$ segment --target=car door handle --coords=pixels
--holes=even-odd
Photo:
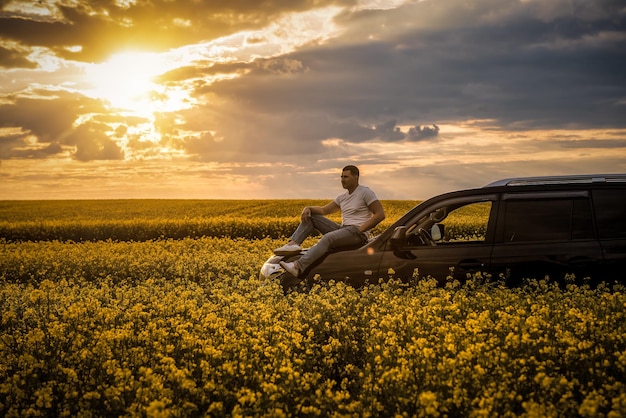
[[[472,260],[463,260],[459,263],[459,267],[462,269],[467,270],[475,270],[485,267],[484,263],[480,262],[481,261],[474,259],[470,259]]]
[[[593,258],[586,257],[580,256],[576,256],[578,257],[573,257],[568,260],[568,264],[571,266],[578,267],[582,267],[593,266],[598,264],[598,260]]]

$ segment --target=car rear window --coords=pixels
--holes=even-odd
[[[626,238],[626,188],[622,189],[604,190],[597,190],[593,191],[593,197],[594,207],[598,228],[598,233],[601,239]]]
[[[507,200],[506,205],[506,212],[504,224],[504,241],[509,242],[540,241],[564,241],[580,239],[590,239],[594,237],[590,203],[588,199],[578,198],[566,198],[562,199],[528,200]]]

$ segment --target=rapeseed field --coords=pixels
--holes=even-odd
[[[96,208],[90,216],[72,206],[81,202],[38,202],[3,202],[0,206],[0,302],[3,310],[0,328],[0,415],[5,416],[238,416],[489,417],[493,416],[562,417],[626,417],[626,289],[607,278],[607,283],[592,288],[576,280],[561,288],[545,277],[530,278],[522,287],[506,288],[497,278],[474,276],[462,285],[452,280],[443,288],[426,278],[395,278],[357,290],[339,282],[285,295],[278,283],[258,281],[258,269],[274,248],[282,244],[303,202],[222,202],[113,202],[90,202],[86,207]],[[162,225],[184,225],[187,218],[194,226],[181,227],[193,232],[200,221],[223,228],[217,232],[183,233]],[[392,221],[407,209],[408,202],[383,202]],[[107,235],[108,228],[126,221],[124,236]],[[274,236],[267,229],[277,218],[285,220]],[[67,238],[71,231],[80,231],[81,237]]]

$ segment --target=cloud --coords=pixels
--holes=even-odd
[[[623,148],[626,101],[626,14],[622,1],[456,0],[397,1],[388,7],[365,9],[355,0],[284,0],[262,3],[240,0],[230,2],[114,1],[72,3],[60,1],[36,3],[49,14],[19,12],[6,1],[0,14],[0,65],[7,69],[0,74],[4,95],[0,99],[0,157],[11,161],[68,156],[79,161],[154,161],[226,166],[235,171],[251,165],[273,191],[287,184],[274,170],[317,173],[309,180],[298,180],[296,190],[321,190],[317,182],[348,160],[408,181],[406,197],[414,186],[413,176],[432,175],[432,191],[438,177],[458,186],[466,175],[474,181],[498,172],[514,175],[518,171],[597,167],[609,149],[616,153]],[[184,108],[131,116],[81,94],[81,62],[100,62],[114,52],[133,47],[141,50],[166,51],[171,65],[155,80],[161,105],[170,93],[184,93]],[[587,132],[588,137],[569,140],[556,135],[533,142],[529,138],[546,130]],[[289,14],[298,11],[316,11],[316,18]],[[544,160],[523,167],[540,150]],[[613,130],[613,137],[596,136],[602,130]],[[445,170],[432,168],[431,157]],[[386,194],[394,192],[381,183]]]
[[[0,67],[9,68],[34,68],[38,65],[24,56],[23,57],[23,52],[15,49],[10,49],[0,46]]]
[[[439,127],[434,124],[432,128],[428,126],[417,126],[409,128],[408,132],[403,132],[400,127],[396,126],[398,121],[393,120],[385,123],[376,125],[373,130],[375,135],[374,139],[385,142],[396,142],[405,140],[416,141],[438,137],[439,131]]]
[[[279,114],[301,128],[297,136],[266,120],[258,132],[268,132],[265,140],[271,143],[294,140],[319,142],[334,137],[355,141],[371,140],[374,136],[389,141],[402,140],[402,133],[387,121],[395,120],[398,125],[415,125],[406,139],[423,139],[438,134],[437,127],[418,128],[424,122],[487,119],[510,130],[564,127],[583,128],[625,126],[623,99],[626,95],[623,75],[626,71],[626,37],[615,34],[626,33],[626,16],[617,7],[617,2],[604,1],[587,7],[577,3],[558,2],[558,7],[549,7],[540,2],[462,1],[426,1],[384,11],[371,11],[347,14],[338,19],[346,32],[328,44],[307,47],[283,57],[301,64],[308,71],[289,75],[248,72],[236,78],[214,83],[207,91],[222,97],[228,97],[229,103],[247,123],[254,123],[256,114]],[[223,129],[226,140],[237,133],[227,127],[215,125],[212,129]],[[376,126],[373,133],[368,126]]]
[[[90,122],[78,126],[69,133],[64,139],[64,144],[75,146],[75,150],[72,154],[72,158],[81,161],[104,160],[120,160],[124,158],[124,154],[117,142],[109,137],[106,133],[109,129],[107,125]]]
[[[110,123],[97,122],[98,115],[107,112],[100,101],[88,98],[82,95],[59,91],[37,90],[29,96],[6,96],[4,104],[0,105],[0,127],[9,132],[19,130],[20,134],[11,134],[0,136],[2,144],[0,157],[4,159],[11,158],[24,158],[35,159],[46,158],[60,154],[65,150],[73,150],[70,156],[81,161],[111,159],[119,159],[124,157],[122,149],[114,138],[125,135],[125,128],[118,125],[116,130]],[[81,116],[86,116],[94,121],[79,124],[75,124]],[[102,119],[119,122],[119,118],[107,113]]]
[[[201,156],[205,156],[210,155],[215,153],[219,150],[217,142],[214,137],[210,132],[206,132],[202,134],[197,136],[191,136],[185,139],[182,145],[186,153],[190,155]]]
[[[0,108],[0,127],[18,127],[33,134],[42,142],[48,142],[59,140],[64,133],[71,129],[78,115],[99,112],[105,112],[105,109],[100,101],[88,98],[80,94],[75,94],[63,91],[36,90],[27,95],[6,95]]]
[[[39,11],[35,13],[35,7],[30,8],[31,12],[27,13],[25,5],[20,9],[7,12],[7,4],[3,5],[4,11],[0,16],[0,39],[10,39],[26,46],[40,46],[49,48],[60,57],[88,62],[99,62],[120,49],[135,49],[159,52],[232,34],[241,31],[257,29],[264,26],[270,21],[287,13],[319,8],[338,3],[346,5],[354,4],[356,1],[316,0],[282,0],[262,3],[246,0],[223,2],[208,2],[160,0],[128,2],[109,0],[79,3],[54,0],[37,7]]]
[[[410,140],[415,141],[431,138],[438,136],[440,128],[435,123],[432,128],[427,126],[416,126],[409,129],[408,136]]]
[[[28,133],[20,130],[19,132],[0,135],[0,160],[11,159],[42,159],[59,155],[65,150],[58,142],[53,142],[46,144],[37,143],[36,138],[34,138]]]
[[[280,75],[289,74],[295,74],[300,73],[307,70],[301,61],[296,59],[284,58],[271,58],[273,59],[261,60],[257,61],[259,67],[264,71],[271,73]]]
[[[401,140],[405,138],[405,134],[401,132],[400,128],[396,126],[396,121],[394,120],[385,123],[376,125],[374,129],[377,135],[381,140],[386,142],[391,141],[397,141]]]

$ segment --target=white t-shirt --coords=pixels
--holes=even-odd
[[[338,196],[333,201],[341,208],[342,216],[342,226],[360,226],[370,219],[372,213],[368,207],[369,205],[378,199],[374,192],[366,186],[359,185],[350,195],[348,191]]]

